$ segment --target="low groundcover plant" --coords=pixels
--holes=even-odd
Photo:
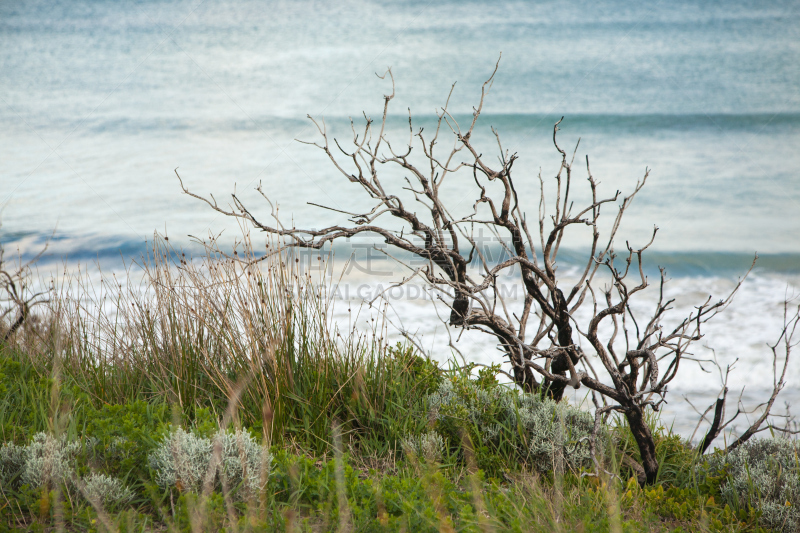
[[[82,496],[92,503],[107,506],[124,505],[134,498],[134,494],[122,481],[106,474],[91,472],[81,478],[78,474],[79,469],[77,463],[78,455],[85,450],[84,441],[69,441],[64,434],[60,438],[41,432],[34,435],[30,443],[25,446],[19,446],[12,443],[5,443],[0,450],[0,481],[4,487],[15,489],[24,486],[33,489],[47,489],[64,485],[70,493]]]
[[[427,397],[431,420],[435,421],[436,430],[451,443],[461,445],[466,433],[469,437],[471,446],[478,450],[478,466],[491,469],[491,465],[483,463],[486,459],[483,450],[507,450],[517,460],[540,472],[562,470],[566,467],[576,471],[591,465],[590,446],[594,420],[590,414],[563,401],[557,402],[537,394],[524,393],[496,384],[456,377],[441,382],[438,389]],[[421,450],[423,443],[432,439],[428,437],[414,446]]]
[[[210,439],[196,435],[181,428],[177,428],[167,436],[151,454],[149,460],[150,467],[155,471],[157,484],[163,488],[177,488],[182,491],[201,492],[206,488],[213,489],[225,484],[232,489],[240,487],[237,493],[241,499],[246,499],[260,492],[268,475],[272,458],[268,450],[264,448],[246,431],[240,430],[230,433],[220,430]]]
[[[758,509],[761,514],[761,522],[767,527],[780,531],[792,532],[800,531],[800,461],[798,457],[800,450],[799,442],[783,438],[751,440],[726,454],[718,453],[707,457],[706,469],[711,474],[724,475],[720,487],[720,492],[725,501],[735,508],[745,508],[749,505]]]

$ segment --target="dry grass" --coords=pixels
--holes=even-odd
[[[384,324],[376,321],[368,333],[349,331],[342,334],[332,320],[333,298],[283,250],[274,250],[268,258],[256,257],[248,241],[240,243],[233,259],[227,258],[212,241],[205,256],[191,261],[162,238],[155,241],[149,254],[129,270],[126,280],[110,275],[95,283],[86,275],[67,276],[55,288],[47,320],[29,324],[28,334],[15,335],[16,348],[41,362],[42,369],[57,366],[57,372],[66,372],[98,404],[120,404],[139,399],[165,401],[185,412],[209,406],[220,420],[230,398],[237,396],[236,423],[261,428],[266,440],[279,442],[300,430],[316,437],[318,442],[304,440],[303,445],[318,451],[329,449],[331,421],[340,420],[344,437],[363,428],[367,418],[380,420],[392,395],[388,389],[405,369],[394,363],[385,340]]]

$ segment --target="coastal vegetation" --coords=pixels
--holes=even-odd
[[[706,455],[650,416],[659,468],[655,482],[642,488],[637,478],[638,446],[624,418],[610,417],[594,436],[594,417],[579,407],[505,384],[498,367],[440,366],[409,345],[387,343],[380,323],[368,332],[340,331],[331,317],[333,300],[285,255],[239,263],[214,254],[192,261],[158,238],[142,264],[142,282],[107,277],[98,286],[74,276],[55,284],[44,303],[0,347],[0,526],[3,530],[76,531],[723,531],[797,530],[798,489],[797,441],[778,439],[748,441],[729,460],[722,450]],[[237,255],[254,260],[246,246]],[[780,480],[767,490],[763,479]]]

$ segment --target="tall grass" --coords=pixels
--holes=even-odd
[[[67,276],[55,287],[47,321],[40,321],[35,335],[21,334],[15,348],[39,364],[43,374],[63,373],[97,406],[142,400],[168,402],[190,416],[197,408],[210,408],[220,420],[232,397],[237,398],[235,423],[262,432],[268,442],[282,443],[288,439],[315,453],[330,450],[330,429],[334,422],[341,425],[342,436],[369,435],[366,445],[381,451],[421,422],[395,410],[398,400],[421,395],[403,387],[416,387],[413,368],[417,363],[411,352],[386,345],[384,325],[377,321],[370,332],[340,332],[332,319],[334,299],[285,250],[277,249],[267,256],[257,257],[246,239],[230,259],[211,241],[204,256],[190,260],[165,239],[156,237],[148,254],[129,268],[124,280],[113,274],[94,283],[88,275]]]

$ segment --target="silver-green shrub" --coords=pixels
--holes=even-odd
[[[156,482],[163,488],[178,486],[182,491],[201,492],[208,476],[213,476],[214,472],[209,470],[213,447],[210,439],[197,436],[178,427],[163,440],[159,446],[149,455],[149,465],[156,473]],[[214,480],[208,479],[209,484]]]
[[[204,438],[178,428],[167,436],[149,457],[149,464],[156,474],[156,482],[163,488],[179,487],[181,491],[201,492],[207,483],[212,489],[220,486],[223,476],[229,490],[240,487],[237,495],[243,499],[251,496],[261,490],[262,473],[265,480],[273,457],[261,446],[246,431],[238,430],[234,433],[218,432],[213,439]],[[218,455],[214,452],[218,446]]]
[[[464,435],[459,433],[464,427],[469,430],[471,438],[480,440],[480,444],[506,442],[515,447],[520,458],[539,471],[560,470],[567,466],[575,470],[591,464],[589,439],[593,430],[594,420],[590,414],[565,402],[558,403],[532,394],[526,394],[501,386],[482,388],[472,380],[455,378],[443,381],[437,390],[427,397],[431,418],[435,420],[437,431],[454,445]]]
[[[31,443],[26,447],[25,460],[21,478],[22,483],[35,488],[41,487],[49,483],[57,484],[69,482],[75,470],[74,462],[82,447],[80,442],[68,442],[64,434],[59,438],[41,432],[34,435]]]
[[[743,508],[749,504],[761,511],[761,524],[776,531],[795,532],[800,531],[800,461],[798,457],[800,445],[797,441],[781,438],[775,439],[752,439],[727,454],[718,453],[707,457],[707,472],[717,475],[727,473],[719,488],[723,498],[735,508]]]
[[[470,380],[458,379],[442,381],[437,390],[429,395],[427,399],[431,417],[438,421],[445,421],[449,419],[463,420],[477,427],[490,438],[494,438],[496,431],[497,415],[512,410],[514,405],[514,392],[499,386],[487,390],[480,387]]]
[[[548,398],[544,399],[530,394],[524,394],[520,396],[518,407],[510,410],[509,415],[513,423],[519,426],[528,437],[526,452],[528,461],[541,471],[561,469],[566,465],[574,469],[589,465],[591,460],[589,439],[593,430],[594,420],[590,414],[575,407],[564,401],[558,403]]]
[[[63,485],[72,494],[85,496],[87,500],[107,506],[115,504],[124,504],[130,501],[134,495],[120,480],[101,474],[91,473],[82,480],[77,475],[76,459],[84,447],[80,441],[68,442],[66,437],[56,438],[45,433],[37,433],[28,446],[18,446],[8,442],[0,448],[0,486],[15,488],[25,484],[35,489],[55,485]]]
[[[12,443],[5,443],[0,449],[0,485],[17,487],[20,484],[22,471],[25,465],[26,451],[26,446],[18,446]]]
[[[244,498],[249,498],[259,493],[262,488],[261,479],[267,479],[272,460],[272,456],[266,448],[259,445],[255,439],[246,431],[239,430],[232,434],[221,431],[215,436],[215,444],[221,447],[221,458],[220,473],[225,475],[227,486],[231,488],[241,485],[239,495]]]
[[[133,499],[134,493],[128,488],[120,480],[104,474],[92,473],[83,480],[82,495],[89,501],[94,504],[98,504],[105,508],[117,505],[125,505]]]
[[[445,443],[443,437],[434,431],[431,431],[418,436],[410,435],[401,440],[402,449],[407,455],[411,455],[418,459],[430,464],[441,461],[445,448]]]

